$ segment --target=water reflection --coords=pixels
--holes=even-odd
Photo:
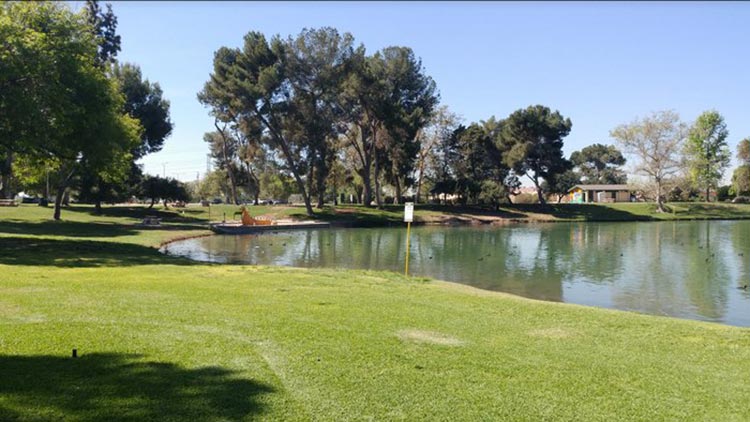
[[[736,288],[747,283],[750,274],[750,222],[725,221],[720,222],[606,223],[581,223],[494,227],[420,227],[412,230],[410,272],[414,275],[423,275],[543,300],[567,302],[750,326],[750,291]],[[291,231],[257,235],[217,236],[189,240],[169,245],[169,253],[218,262],[305,267],[336,267],[403,271],[405,251],[405,230],[395,228]]]

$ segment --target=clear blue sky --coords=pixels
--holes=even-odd
[[[171,114],[176,128],[162,151],[143,159],[146,171],[189,180],[205,173],[207,148],[202,139],[204,132],[212,130],[212,119],[195,98],[212,69],[213,52],[221,46],[240,47],[243,35],[252,29],[268,35],[295,35],[306,27],[331,26],[350,33],[371,52],[393,44],[412,47],[436,82],[443,102],[469,122],[494,116],[505,117],[514,110],[537,103],[556,109],[573,121],[572,133],[565,139],[565,155],[594,142],[610,143],[609,131],[616,126],[656,110],[673,109],[689,122],[704,110],[715,109],[724,115],[730,132],[730,147],[750,133],[750,2],[666,2],[662,3],[444,2],[294,2],[290,3],[212,2],[112,2],[122,40],[121,61],[138,63],[149,80],[159,82],[171,104]],[[76,9],[84,2],[71,2]]]

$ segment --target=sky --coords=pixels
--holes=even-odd
[[[239,47],[246,32],[259,31],[269,37],[278,34],[284,37],[297,34],[304,28],[335,27],[341,32],[349,32],[372,53],[390,45],[410,46],[438,87],[442,102],[469,123],[495,116],[501,119],[520,108],[542,103],[572,120],[572,131],[564,141],[565,156],[592,143],[614,143],[608,134],[614,127],[659,110],[675,110],[685,122],[691,122],[703,111],[714,109],[723,114],[729,130],[729,143],[733,156],[737,142],[750,134],[750,2],[427,2],[113,2],[123,46],[118,60],[139,64],[145,77],[160,84],[171,105],[171,117],[176,127],[162,150],[143,159],[145,173],[164,175],[187,181],[206,174],[208,148],[202,139],[204,133],[213,130],[213,120],[196,98],[212,70],[213,53],[222,46]],[[83,1],[72,1],[74,9],[82,7]]]

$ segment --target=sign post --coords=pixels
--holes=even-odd
[[[404,210],[404,221],[407,222],[406,250],[405,269],[405,275],[408,276],[409,261],[410,243],[410,225],[413,220],[414,202],[406,202]]]

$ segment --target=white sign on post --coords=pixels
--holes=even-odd
[[[405,203],[404,216],[404,222],[411,222],[413,221],[413,217],[414,203],[412,202],[407,202]]]

